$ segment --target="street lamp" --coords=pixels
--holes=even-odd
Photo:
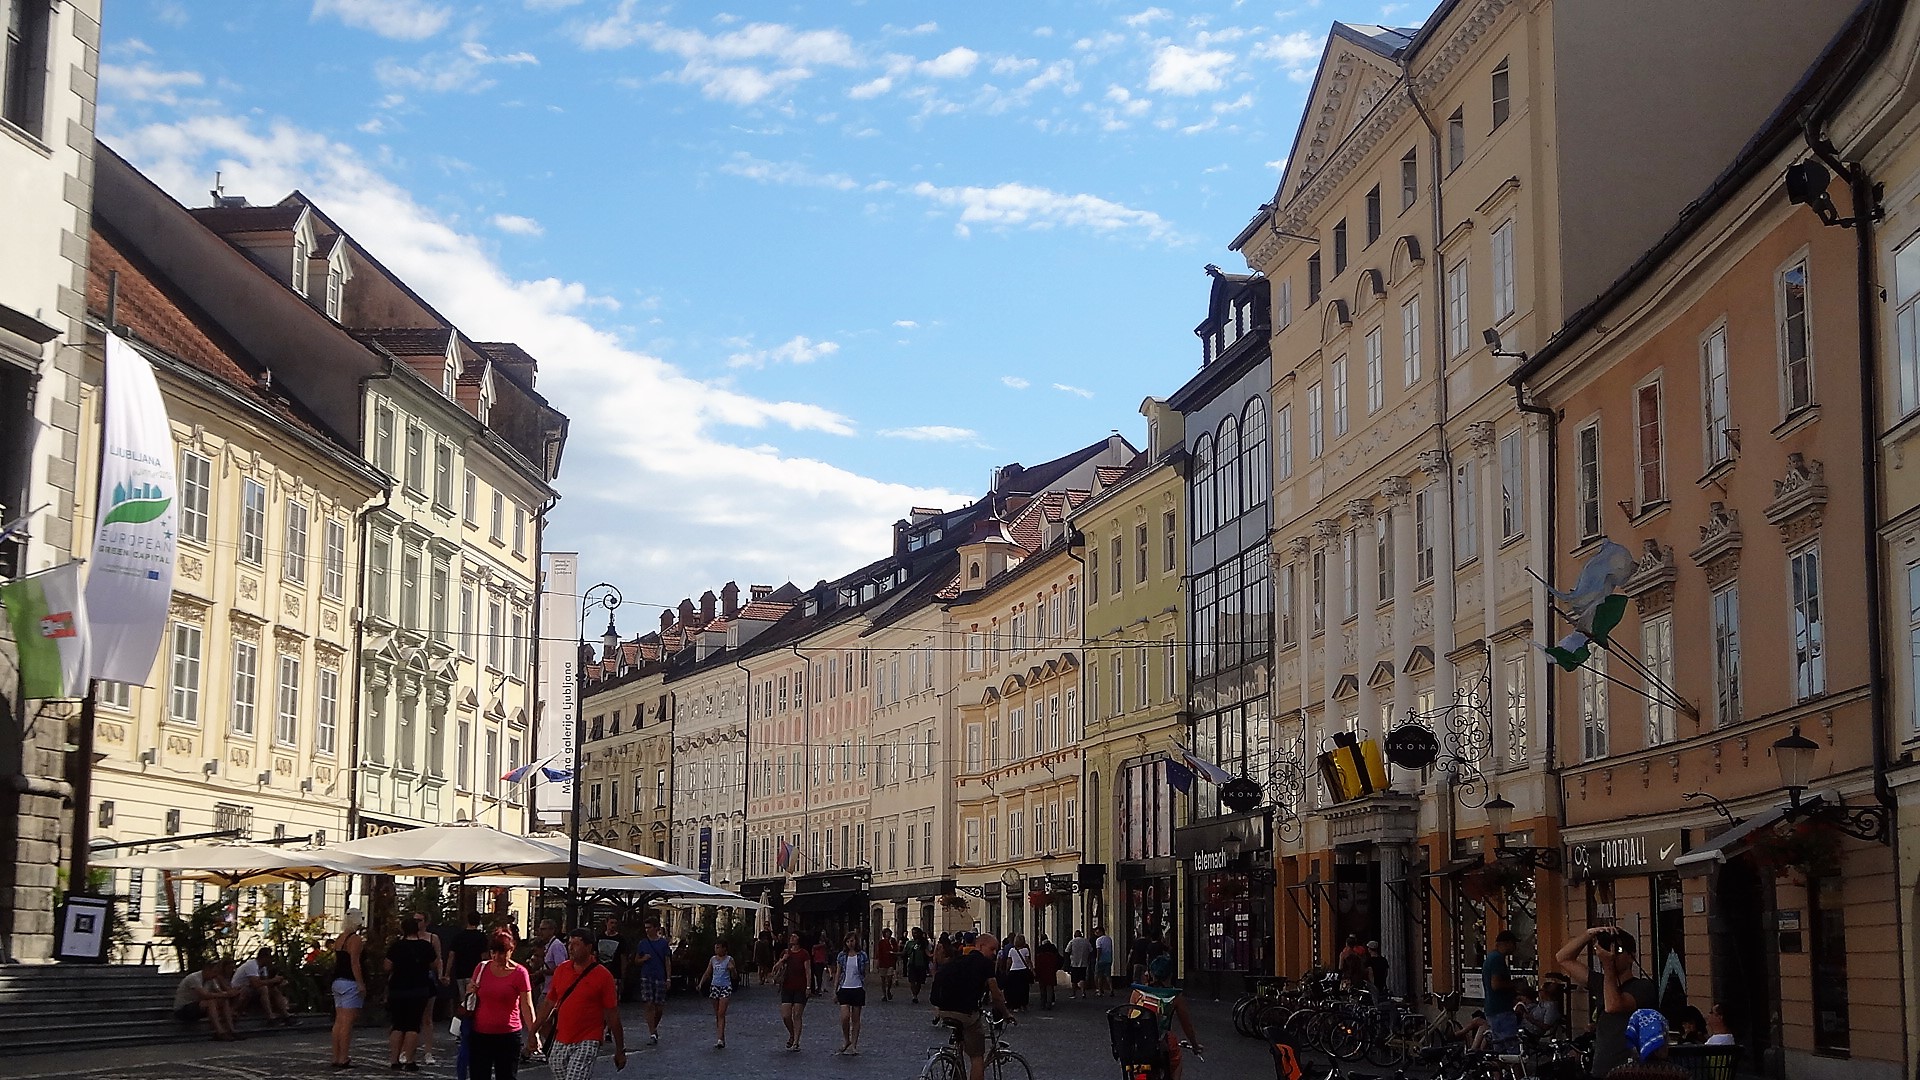
[[[1237,859],[1244,849],[1246,841],[1238,830],[1230,830],[1221,841],[1221,850],[1228,860]]]
[[[572,766],[569,777],[572,793],[569,832],[570,837],[567,922],[570,928],[579,926],[580,890],[579,882],[584,750],[585,737],[586,657],[577,657],[578,669],[572,748]],[[602,639],[603,659],[614,654],[620,644],[613,613],[624,602],[619,588],[603,581],[590,587],[582,595],[582,606],[577,628],[581,649],[585,650],[584,628],[589,614],[595,607],[603,607],[608,613],[608,626]]]
[[[1484,807],[1490,827],[1499,842],[1503,843],[1504,839],[1510,828],[1515,805],[1501,796],[1497,796]]]
[[[1559,871],[1562,867],[1561,851],[1557,847],[1515,846],[1507,844],[1507,837],[1510,833],[1515,805],[1498,794],[1484,806],[1490,828],[1495,836],[1495,860],[1504,858],[1529,868]]]
[[[1799,809],[1802,793],[1808,788],[1814,759],[1818,749],[1817,743],[1803,736],[1797,724],[1792,727],[1790,734],[1772,744],[1783,787],[1788,791],[1791,808]]]

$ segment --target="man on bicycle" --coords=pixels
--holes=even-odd
[[[1010,1019],[1006,1001],[994,976],[998,938],[983,932],[976,937],[972,951],[962,953],[949,962],[941,964],[933,979],[928,996],[938,1021],[951,1021],[958,1027],[962,1052],[967,1059],[969,1080],[984,1080],[987,1050],[981,1004],[983,995],[990,995],[995,1013]]]
[[[1193,1051],[1198,1055],[1204,1052],[1180,988],[1173,986],[1174,959],[1171,955],[1163,953],[1149,961],[1144,982],[1133,987],[1128,1003],[1154,1014],[1158,1022],[1167,1063],[1168,1080],[1182,1080],[1182,1057],[1181,1046],[1172,1029],[1173,1023],[1177,1019]]]

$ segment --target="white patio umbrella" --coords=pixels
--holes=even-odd
[[[569,870],[568,851],[543,841],[506,832],[475,822],[402,830],[343,843],[328,850],[357,858],[368,865],[364,872],[408,876],[438,876],[465,879],[486,875],[565,877]],[[579,871],[584,878],[620,873],[618,868],[582,851]]]
[[[640,875],[679,875],[697,878],[698,871],[659,859],[597,843],[581,841],[579,845],[583,863],[590,857],[597,863],[618,868],[624,873]],[[556,833],[533,834],[530,838],[554,846],[565,856],[571,843],[568,835]]]
[[[164,870],[189,879],[210,882],[226,888],[294,881],[312,881],[338,874],[369,872],[365,864],[348,855],[337,855],[337,849],[287,849],[259,844],[227,842],[176,847],[95,859],[93,865],[104,868],[131,868]]]
[[[746,909],[760,907],[758,902],[702,881],[693,876],[664,874],[652,876],[611,875],[582,880],[582,889],[639,894],[677,904]],[[473,878],[467,883],[477,887],[538,888],[544,883],[539,878],[515,875],[498,875]]]

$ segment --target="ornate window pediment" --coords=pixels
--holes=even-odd
[[[1699,526],[1700,544],[1690,555],[1691,559],[1705,570],[1710,588],[1717,588],[1738,575],[1743,538],[1740,527],[1738,509],[1728,509],[1723,502],[1715,501],[1710,504],[1707,523]]]
[[[1781,540],[1786,543],[1792,543],[1817,533],[1820,529],[1828,496],[1823,463],[1817,460],[1808,461],[1801,453],[1788,454],[1786,474],[1782,479],[1774,481],[1774,498],[1764,511],[1767,522],[1779,529]]]
[[[1642,616],[1657,614],[1670,608],[1673,601],[1673,588],[1677,575],[1673,549],[1661,546],[1656,540],[1648,539],[1643,542],[1643,548],[1633,573],[1622,586],[1622,592],[1634,599],[1637,609]]]
[[[1408,657],[1403,666],[1403,672],[1410,674],[1418,674],[1432,671],[1434,667],[1434,653],[1430,646],[1420,645],[1414,647],[1409,653]]]

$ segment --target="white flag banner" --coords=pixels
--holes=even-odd
[[[147,686],[167,624],[176,557],[177,485],[174,443],[161,395],[150,364],[119,336],[109,334],[105,348],[105,412],[96,532],[89,561],[85,597],[91,634],[93,675],[98,679]]]

